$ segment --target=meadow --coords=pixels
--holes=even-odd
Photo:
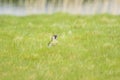
[[[1,15],[0,18],[0,80],[119,80],[120,78],[120,16],[111,15],[107,14],[97,15],[72,15],[68,14],[56,13],[57,14],[45,15],[47,14],[35,15],[25,16],[17,17],[19,16]],[[57,34],[58,36],[58,44],[49,48],[47,44],[50,40],[50,38],[53,34]]]

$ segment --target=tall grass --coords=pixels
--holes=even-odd
[[[1,16],[0,17],[0,80],[119,80],[120,78],[120,22],[120,16],[115,16],[104,14],[105,15],[83,16],[75,16],[67,14],[55,14],[51,15],[34,15],[22,17],[10,16],[5,15]],[[57,34],[58,36],[58,43],[57,45],[50,48],[49,49],[47,45],[50,39],[50,38],[53,34]]]

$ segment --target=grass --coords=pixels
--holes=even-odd
[[[115,16],[106,14],[100,15],[86,16],[82,16],[65,14],[61,14],[57,13],[59,14],[47,15],[35,15],[19,17],[15,16],[4,15],[0,16],[0,80],[119,80],[120,78],[120,16]],[[58,34],[58,43],[57,45],[50,48],[46,47],[50,39],[50,36],[54,34]]]

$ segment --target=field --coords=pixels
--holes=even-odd
[[[0,18],[0,80],[120,80],[120,16],[116,16],[107,14],[100,15],[82,16],[57,13],[56,14],[48,15],[35,15],[18,17],[18,16],[1,15]],[[58,44],[49,48],[48,47],[47,45],[50,40],[50,38],[53,34],[57,34],[58,36]]]

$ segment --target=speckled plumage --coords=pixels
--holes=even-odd
[[[50,42],[48,43],[48,47],[50,47],[56,45],[58,41],[57,40],[57,35],[53,35]]]

